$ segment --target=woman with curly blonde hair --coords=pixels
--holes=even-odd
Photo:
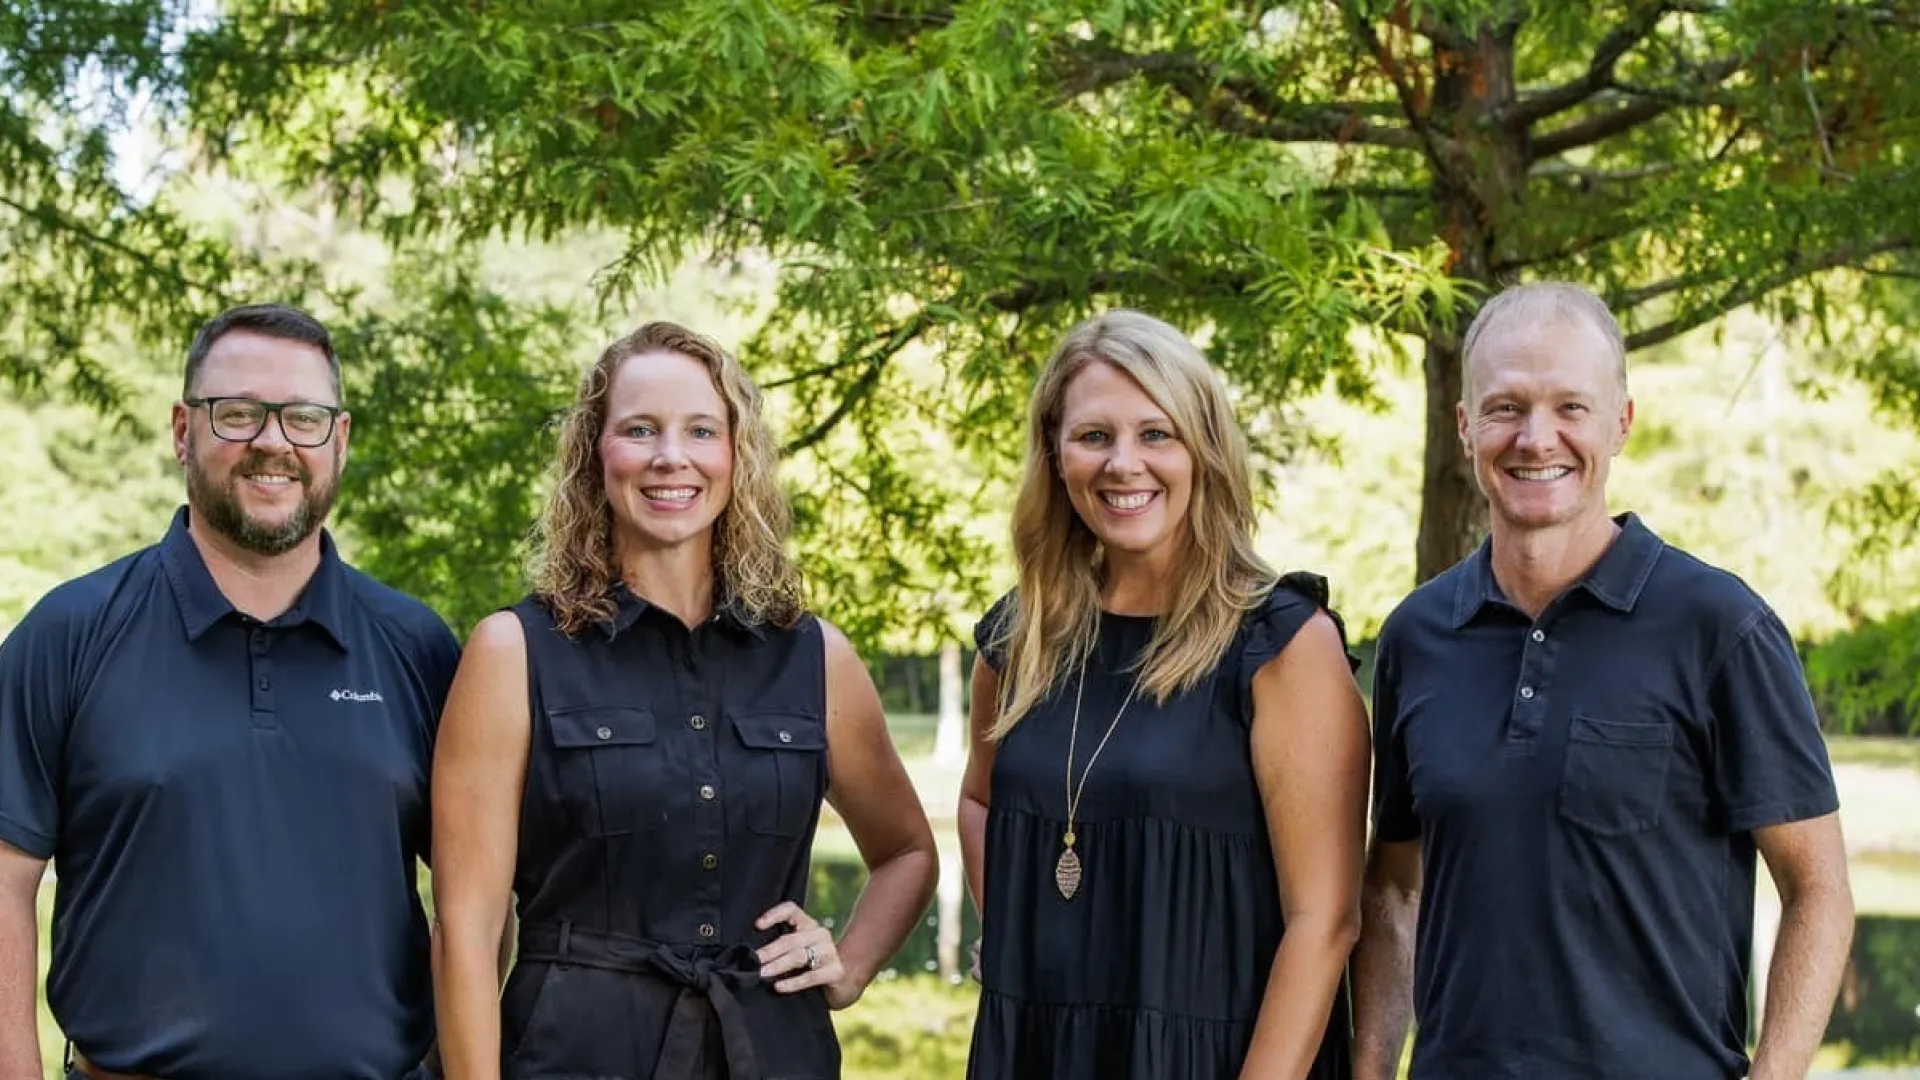
[[[1359,924],[1358,894],[1368,776],[1368,726],[1324,580],[1307,574],[1277,575],[1255,554],[1247,448],[1222,381],[1196,347],[1174,327],[1135,311],[1114,311],[1070,330],[1039,377],[1029,410],[1027,467],[1012,516],[1017,587],[981,620],[972,696],[973,747],[962,785],[959,826],[969,886],[982,912],[981,997],[968,1068],[971,1080],[1233,1080],[1237,1077],[1347,1080],[1350,1036],[1342,973]]]
[[[827,1010],[850,1005],[909,933],[930,896],[937,867],[929,825],[888,736],[878,697],[864,666],[841,632],[806,611],[799,573],[784,550],[790,515],[775,478],[776,453],[755,386],[732,356],[712,341],[670,323],[651,323],[608,347],[586,377],[560,432],[556,485],[540,526],[530,597],[480,623],[463,656],[441,727],[432,780],[436,916],[434,957],[442,1055],[448,1080],[590,1076],[669,1080],[839,1077],[839,1051]],[[870,879],[840,939],[802,908],[821,801],[833,803],[867,862]],[[518,958],[502,995],[496,966],[510,901],[517,901]]]

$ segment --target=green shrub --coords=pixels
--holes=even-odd
[[[842,1044],[844,1080],[960,1080],[964,1075],[978,988],[969,981],[954,987],[936,976],[916,975],[877,979],[857,1004],[835,1015],[835,1024]]]
[[[1862,916],[1858,922],[1850,963],[1826,1035],[1827,1041],[1845,1041],[1849,1046],[1847,1065],[1910,1064],[1920,1060],[1920,919]]]
[[[1809,685],[1826,731],[1853,735],[1920,735],[1920,681],[1912,674],[1920,668],[1920,610],[1910,610],[1883,620],[1865,622],[1806,651],[1805,666]]]

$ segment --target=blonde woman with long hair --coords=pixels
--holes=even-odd
[[[1072,329],[1040,375],[1029,410],[1027,466],[1012,520],[1018,587],[981,620],[972,686],[972,751],[961,789],[960,830],[969,887],[982,913],[981,998],[968,1070],[972,1080],[1228,1080],[1238,1077],[1347,1080],[1351,1048],[1344,970],[1358,927],[1369,747],[1365,714],[1323,580],[1306,574],[1278,577],[1254,552],[1248,453],[1223,383],[1196,347],[1173,326],[1133,311],[1114,311]]]
[[[608,347],[586,377],[560,435],[557,482],[540,527],[532,596],[480,623],[462,658],[442,724],[432,773],[436,1003],[448,1080],[597,1076],[652,1080],[837,1079],[840,1055],[828,1011],[851,1004],[909,933],[929,900],[937,867],[929,825],[889,738],[867,669],[839,631],[806,611],[799,574],[784,550],[789,514],[774,477],[775,451],[754,386],[734,358],[714,342],[669,323],[651,323]],[[866,861],[871,878],[840,938],[801,906],[822,799],[833,803]],[[502,994],[496,956],[517,898],[517,962]]]

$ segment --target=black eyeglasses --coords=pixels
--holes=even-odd
[[[345,410],[339,407],[307,402],[271,402],[242,397],[185,398],[183,403],[191,407],[206,406],[209,410],[212,432],[223,441],[249,443],[261,434],[269,417],[278,414],[285,439],[295,447],[314,448],[326,444],[333,434],[339,414]]]

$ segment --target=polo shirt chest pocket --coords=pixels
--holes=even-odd
[[[793,711],[734,711],[728,716],[743,750],[743,769],[747,790],[744,798],[746,826],[751,832],[782,837],[802,837],[812,822],[826,787],[826,739],[823,719]]]
[[[589,836],[603,837],[632,834],[648,815],[649,809],[665,789],[662,763],[656,749],[657,734],[655,716],[647,709],[629,706],[585,706],[552,710],[549,721],[561,798],[569,813]]]
[[[1570,729],[1560,793],[1560,814],[1572,823],[1596,834],[1614,836],[1643,832],[1658,825],[1665,800],[1674,729],[1664,722],[1625,722],[1575,715]]]

